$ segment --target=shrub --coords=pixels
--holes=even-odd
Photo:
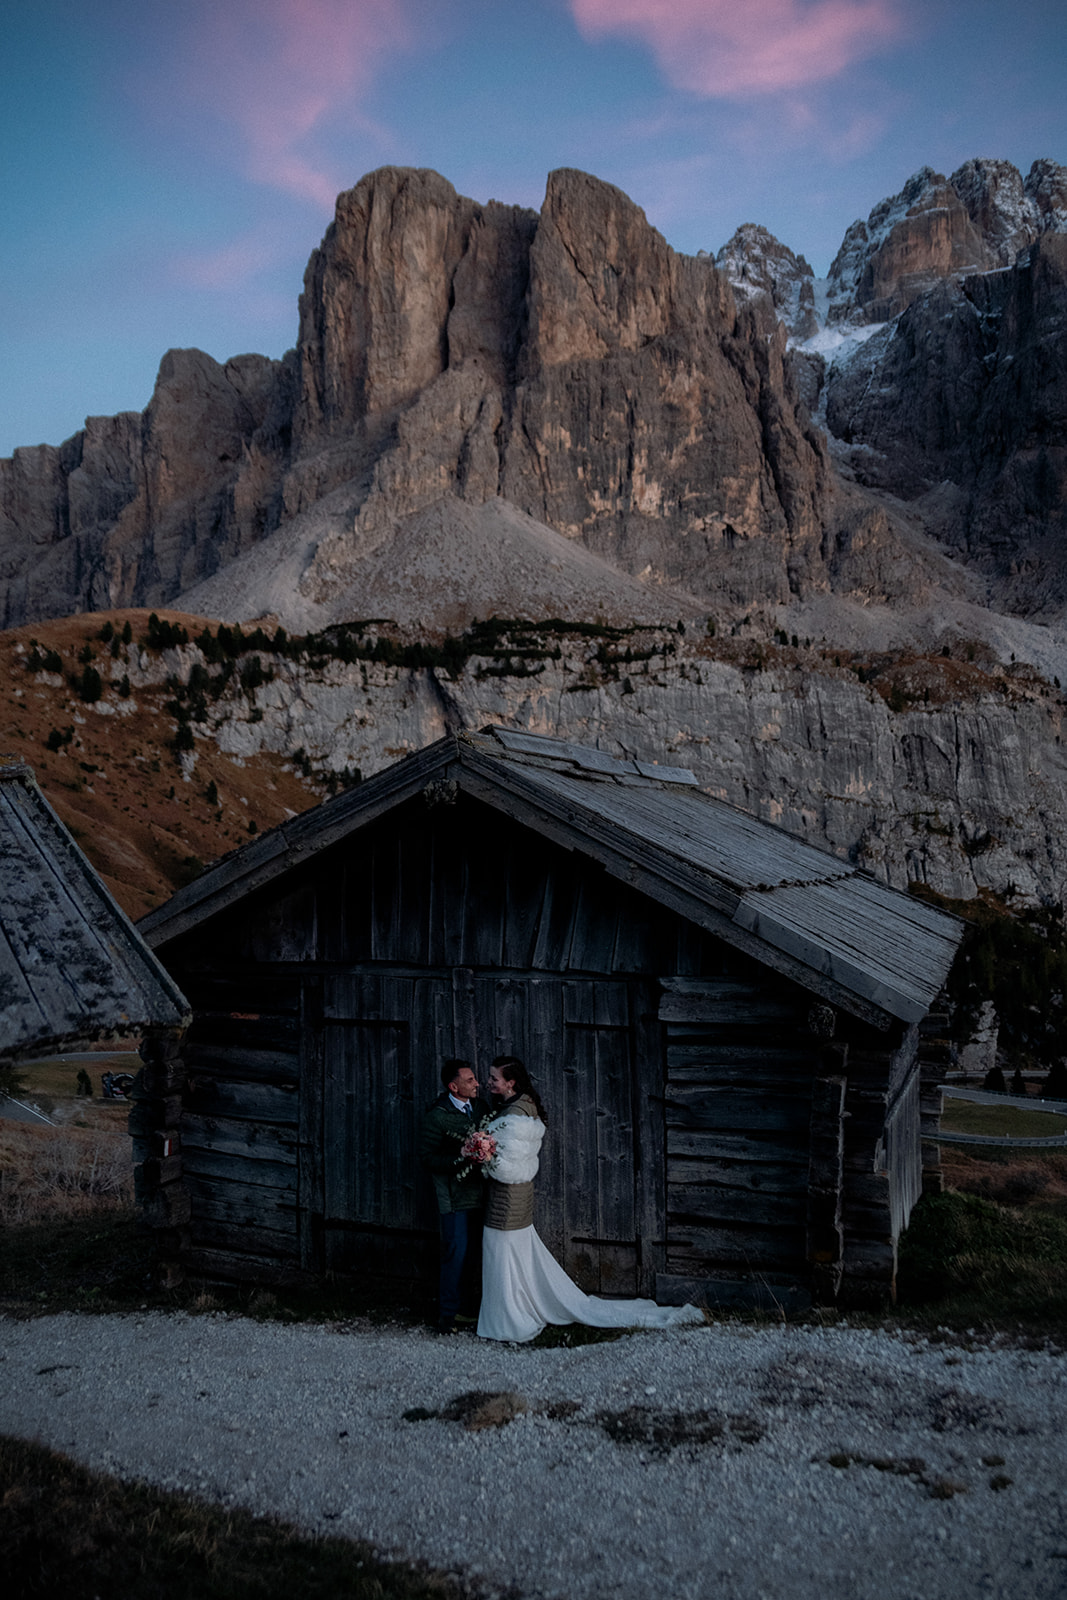
[[[149,617],[146,641],[148,648],[159,651],[188,644],[188,632],[182,625],[166,621],[162,621],[154,611]]]
[[[6,1095],[17,1099],[22,1097],[26,1092],[27,1080],[16,1064],[8,1062],[0,1064],[0,1095]]]
[[[251,692],[262,685],[271,681],[274,673],[264,668],[261,659],[258,655],[253,655],[241,670],[240,675],[240,682],[243,689],[247,692]]]
[[[25,661],[26,670],[33,673],[44,671],[62,674],[63,666],[62,658],[57,651],[50,649],[42,652],[36,641],[32,641],[32,648]]]
[[[941,1195],[924,1197],[917,1205],[900,1246],[898,1287],[902,1303],[943,1302],[956,1296],[962,1308],[980,1299],[993,1316],[1022,1315],[1048,1319],[1061,1318],[1067,1313],[1067,1221],[1046,1211],[1016,1212],[977,1196],[949,1191]]]
[[[913,893],[961,916],[969,923],[946,987],[953,1006],[952,1036],[964,1040],[972,1035],[983,1003],[991,1000],[999,1018],[999,1043],[1011,1062],[1026,1057],[1043,1069],[1067,1054],[1067,930],[1060,905],[1011,914],[989,899],[962,901],[940,897],[923,887],[913,886]],[[993,841],[986,836],[967,847],[971,855],[988,848]]]
[[[76,678],[73,685],[83,703],[93,703],[101,699],[103,692],[103,685],[101,677],[98,671],[90,665],[86,665],[80,678]]]
[[[190,854],[182,859],[178,864],[176,875],[177,887],[183,887],[197,879],[204,871],[204,862],[196,855]]]
[[[86,1129],[70,1126],[51,1128],[5,1122],[0,1129],[0,1156],[5,1179],[0,1190],[0,1220],[4,1225],[37,1223],[49,1219],[68,1218],[93,1212],[103,1204],[128,1204],[132,1196],[132,1168],[128,1135],[120,1129]]]
[[[1047,1074],[1042,1089],[1042,1096],[1047,1099],[1062,1100],[1067,1100],[1067,1060],[1061,1058],[1054,1063]]]

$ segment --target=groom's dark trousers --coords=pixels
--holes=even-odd
[[[456,1109],[446,1091],[429,1106],[419,1130],[418,1155],[421,1164],[432,1174],[437,1204],[441,1243],[439,1290],[439,1327],[448,1328],[462,1309],[476,1310],[480,1296],[481,1242],[485,1182],[476,1168],[459,1175],[466,1162],[458,1153],[467,1134],[491,1109],[480,1097],[471,1102],[472,1113],[469,1117]]]

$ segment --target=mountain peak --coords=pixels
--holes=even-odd
[[[848,230],[830,270],[828,314],[830,322],[877,323],[891,319],[940,281],[1007,267],[1045,231],[1061,231],[1067,224],[1067,169],[1049,160],[1035,163],[1025,183],[1018,170],[1008,161],[976,158],[964,163],[949,179],[925,165],[909,178],[899,193],[876,204],[865,221],[857,219]]]

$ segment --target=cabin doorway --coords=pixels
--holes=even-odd
[[[649,1286],[650,1256],[640,1237],[654,1216],[653,1237],[663,1239],[662,1203],[645,1191],[651,1174],[662,1169],[649,1146],[662,1142],[662,1061],[638,1063],[648,1044],[637,1013],[644,1001],[639,985],[625,979],[498,974],[460,968],[441,975],[385,974],[378,969],[324,979],[321,1059],[323,1075],[322,1191],[325,1265],[338,1270],[377,1270],[395,1276],[425,1270],[435,1248],[436,1220],[429,1182],[416,1163],[418,1121],[440,1090],[439,1067],[449,1056],[472,1060],[484,1085],[493,1056],[508,1052],[525,1060],[546,1105],[549,1124],[537,1183],[535,1221],[542,1239],[586,1292],[632,1296]]]

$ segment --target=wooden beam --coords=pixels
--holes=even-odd
[[[807,1196],[806,1251],[812,1274],[812,1293],[817,1304],[832,1304],[836,1301],[840,1285],[844,1250],[844,1234],[842,1208],[844,1138],[845,1076],[816,1077],[812,1085]]]

